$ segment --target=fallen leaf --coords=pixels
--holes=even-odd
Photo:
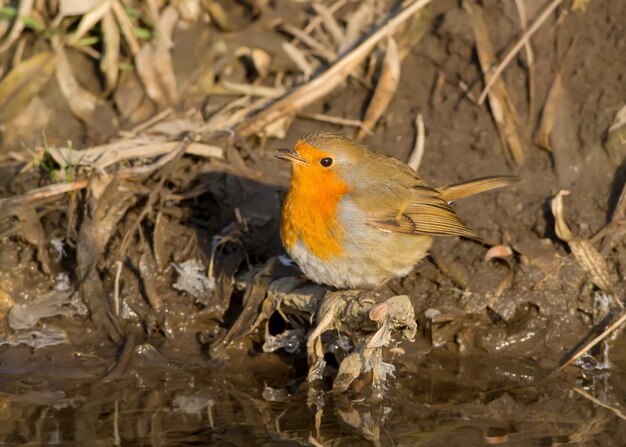
[[[174,73],[172,58],[170,50],[167,45],[166,39],[158,38],[156,40],[144,45],[137,54],[135,58],[137,72],[144,86],[146,93],[150,99],[159,105],[170,105],[176,102],[178,96],[176,79]],[[165,9],[161,15],[159,27],[171,40],[178,16],[176,9],[170,6]]]
[[[107,102],[81,87],[73,75],[71,67],[64,49],[60,44],[55,49],[57,57],[57,64],[56,77],[61,91],[68,104],[69,108],[75,116],[86,123],[90,131],[97,133],[99,135],[110,135],[117,126],[117,119],[112,108]]]
[[[17,116],[30,102],[33,98],[39,94],[48,82],[56,66],[56,59],[54,54],[49,52],[43,52],[37,54],[29,59],[22,62],[11,70],[0,83],[0,122],[4,123]]]
[[[133,25],[127,15],[125,11],[124,7],[119,0],[113,0],[112,7],[113,12],[120,26],[123,35],[130,48],[131,54],[135,55],[140,51],[140,46],[136,37],[133,30]]]
[[[21,112],[14,118],[7,122],[5,130],[3,134],[3,145],[6,147],[20,147],[20,143],[24,143],[29,147],[35,147],[41,143],[42,135],[42,130],[46,128],[51,118],[52,112],[39,96],[35,96]]]
[[[104,1],[96,3],[93,8],[83,15],[75,32],[68,37],[67,42],[68,45],[73,45],[85,36],[109,11],[111,7],[111,0],[104,0]]]
[[[513,253],[512,248],[507,245],[498,245],[490,248],[485,255],[484,260],[487,262],[495,258],[505,258],[511,256]]]
[[[560,105],[560,99],[563,92],[562,79],[560,73],[557,73],[554,79],[549,92],[543,109],[541,122],[539,127],[535,136],[535,143],[544,149],[552,152],[552,147],[550,143],[550,135],[554,127],[557,110]]]
[[[119,71],[120,45],[120,32],[112,12],[109,11],[103,16],[101,26],[102,24],[103,45],[104,49],[102,58],[100,62],[100,68],[105,77],[106,84],[105,95],[114,90],[117,83]]]
[[[612,293],[614,286],[606,262],[602,256],[589,241],[574,235],[571,231],[564,219],[563,202],[563,196],[568,195],[568,191],[562,190],[551,200],[551,209],[555,219],[555,231],[558,237],[568,244],[576,260],[583,270],[588,273],[592,281],[597,287],[606,292]]]
[[[562,186],[571,185],[582,173],[582,158],[578,150],[578,142],[576,136],[576,128],[571,112],[573,108],[572,102],[563,85],[562,77],[559,71],[555,76],[543,108],[540,126],[535,136],[535,143],[546,150],[551,151],[554,162],[554,168]]]
[[[20,226],[21,236],[29,243],[36,247],[37,251],[37,258],[44,274],[51,274],[50,263],[46,243],[46,237],[44,228],[34,207],[27,205],[23,205],[16,208],[15,213],[20,221]]]

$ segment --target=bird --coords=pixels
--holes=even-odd
[[[461,236],[481,241],[477,233],[465,225],[457,215],[450,203],[468,196],[513,184],[520,179],[515,176],[503,175],[486,177],[435,189],[427,185],[412,168],[400,160],[372,150],[339,133],[317,132],[301,137],[291,149],[277,149],[274,157],[291,163],[290,184],[283,203],[280,221],[280,236],[285,250],[307,278],[317,283],[340,289],[376,289],[392,279],[409,275],[427,254],[435,236]]]

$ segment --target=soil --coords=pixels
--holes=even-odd
[[[622,445],[626,435],[626,336],[618,334],[563,371],[553,372],[590,332],[615,316],[614,306],[626,297],[626,242],[623,238],[595,245],[604,258],[615,288],[611,295],[598,290],[556,230],[550,204],[555,194],[565,188],[565,218],[575,236],[588,240],[610,222],[626,180],[626,145],[607,148],[608,131],[626,102],[626,3],[609,0],[589,1],[584,12],[561,6],[533,37],[535,97],[530,108],[528,61],[523,51],[502,74],[519,115],[519,128],[526,153],[525,165],[517,166],[501,143],[491,109],[468,98],[461,83],[477,98],[483,85],[471,22],[459,1],[433,1],[429,30],[403,61],[399,87],[389,107],[365,145],[406,161],[415,143],[415,116],[421,112],[426,128],[426,146],[419,174],[431,185],[446,185],[487,175],[513,174],[522,178],[518,185],[456,202],[457,214],[489,244],[455,238],[439,239],[414,274],[387,284],[375,299],[407,294],[418,322],[415,341],[400,341],[383,355],[396,369],[382,396],[371,392],[371,372],[356,379],[345,393],[328,393],[345,351],[326,352],[327,367],[322,380],[310,385],[303,331],[298,349],[263,352],[266,337],[294,329],[310,330],[314,311],[269,308],[273,280],[299,275],[293,266],[285,265],[277,229],[281,202],[290,175],[285,165],[272,157],[274,148],[292,146],[301,135],[318,130],[337,130],[354,137],[356,129],[296,117],[283,139],[227,140],[227,162],[185,156],[171,168],[158,201],[145,209],[165,171],[138,182],[93,179],[90,188],[32,206],[16,207],[8,218],[0,208],[0,315],[4,342],[0,347],[0,440],[3,444],[168,445],[480,445],[489,444],[538,445],[557,444]],[[304,111],[360,120],[372,91],[352,77],[333,93]],[[481,3],[491,40],[502,54],[521,36],[515,3],[486,0]],[[176,34],[174,57],[179,84],[191,83],[192,63],[213,34],[191,28]],[[44,173],[32,170],[20,175],[24,162],[4,160],[0,166],[0,197],[12,197],[52,182]],[[205,269],[214,262],[214,291],[193,297],[171,285],[180,279],[174,266],[196,258]],[[97,138],[64,114],[53,114],[47,133],[49,141],[92,141]],[[563,81],[548,151],[535,144],[545,105],[556,75]],[[278,1],[264,11],[302,29],[307,5]],[[28,341],[20,341],[9,316],[18,304],[43,317],[28,333]],[[189,107],[206,110],[219,106],[221,99],[205,99],[190,87],[174,113],[181,117]],[[505,260],[483,260],[489,245],[510,245],[515,254]],[[524,2],[528,18],[537,17],[545,3],[533,0]],[[250,25],[242,5],[233,15],[238,27]],[[321,296],[326,290],[308,284],[303,296]],[[112,313],[119,264],[119,314]],[[53,248],[52,240],[65,240],[64,256]],[[127,91],[141,87],[128,74]],[[122,129],[136,125],[120,115]],[[137,231],[134,226],[144,209],[148,210]],[[344,16],[355,7],[351,2],[339,15]],[[5,140],[4,153],[16,150]],[[34,349],[36,342],[50,345]]]

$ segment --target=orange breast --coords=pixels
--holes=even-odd
[[[286,248],[291,250],[299,239],[311,253],[320,259],[327,260],[343,253],[343,243],[345,230],[338,220],[337,213],[338,205],[341,199],[349,190],[347,185],[331,170],[318,169],[309,165],[300,166],[294,164],[290,187],[284,202],[281,220],[281,238]]]

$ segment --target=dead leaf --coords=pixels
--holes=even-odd
[[[397,89],[400,76],[400,63],[397,45],[393,38],[389,38],[387,44],[385,57],[382,63],[380,74],[374,93],[366,111],[363,121],[364,128],[360,129],[357,135],[358,140],[364,138],[367,133],[366,129],[371,130],[387,108]]]
[[[104,49],[102,58],[100,62],[100,68],[105,77],[106,83],[105,95],[114,90],[117,83],[119,71],[120,45],[120,32],[112,12],[108,10],[102,19],[102,24],[103,45]]]
[[[20,221],[21,236],[29,243],[36,247],[37,251],[37,258],[44,273],[49,275],[51,274],[50,263],[46,243],[46,238],[44,228],[40,221],[36,211],[31,205],[23,205],[15,209],[15,213]]]
[[[506,245],[498,245],[490,248],[484,256],[484,260],[487,262],[495,258],[504,258],[512,256],[513,252],[510,246]]]
[[[55,49],[57,57],[57,66],[56,75],[58,84],[63,95],[67,102],[70,109],[74,115],[86,123],[90,131],[94,132],[100,135],[110,135],[117,126],[117,119],[112,108],[107,102],[81,87],[78,83],[74,76],[68,59],[62,46],[58,45]]]
[[[15,117],[29,104],[32,99],[39,94],[48,82],[56,66],[56,58],[54,54],[50,52],[43,52],[37,54],[29,59],[22,62],[11,70],[0,83],[0,122],[4,123]]]
[[[499,77],[494,83],[488,94],[489,102],[494,120],[497,126],[502,142],[518,165],[522,165],[525,159],[524,150],[518,131],[518,125],[519,119],[517,111],[509,95],[503,78]],[[471,17],[476,43],[476,47],[486,84],[492,78],[491,69],[495,61],[495,54],[481,10],[467,2],[463,4]]]
[[[30,147],[35,147],[41,143],[42,135],[42,129],[45,129],[49,122],[52,112],[39,96],[35,96],[21,112],[21,113],[7,123],[3,136],[3,145],[6,147],[19,147],[21,142]]]
[[[144,86],[146,93],[150,99],[160,106],[165,105],[170,105],[176,102],[178,96],[177,91],[177,86],[170,49],[168,48],[167,41],[161,38],[157,38],[156,40],[144,45],[137,54],[135,58],[137,72]],[[178,16],[176,9],[171,6],[165,9],[161,15],[159,27],[162,31],[171,40]]]
[[[551,209],[555,219],[555,231],[558,237],[568,244],[576,260],[583,270],[588,273],[592,281],[597,287],[606,292],[613,293],[614,285],[610,275],[608,267],[603,257],[588,240],[575,236],[571,231],[564,219],[563,202],[562,197],[570,193],[562,189],[552,200],[551,205]]]
[[[90,181],[89,193],[78,235],[76,255],[76,273],[80,286],[80,292],[84,302],[88,306],[93,322],[105,328],[112,339],[117,342],[121,341],[121,332],[113,315],[108,297],[96,266],[98,262],[105,253],[109,241],[118,228],[119,223],[125,215],[128,209],[137,202],[136,191],[132,183],[128,183],[112,176],[94,177]]]
[[[563,93],[563,88],[561,75],[559,71],[556,75],[554,79],[549,92],[543,109],[541,122],[538,130],[535,136],[535,143],[544,149],[552,152],[552,147],[550,143],[550,135],[553,129],[555,122],[555,117],[557,114],[557,108],[560,107],[560,98]]]
[[[133,25],[125,12],[124,7],[119,0],[113,0],[112,7],[113,12],[120,26],[123,35],[131,50],[131,54],[135,55],[140,51],[140,46],[137,39],[134,34]]]
[[[352,382],[359,377],[365,367],[361,352],[354,352],[350,354],[341,362],[337,376],[333,382],[333,393],[341,393],[346,391]]]
[[[67,38],[67,45],[73,45],[85,36],[111,9],[111,0],[105,0],[95,4],[95,6],[88,12],[82,16],[76,31]]]
[[[556,173],[562,186],[571,185],[582,173],[582,158],[578,150],[578,142],[576,136],[576,126],[572,117],[571,111],[573,107],[571,100],[563,85],[562,78],[560,72],[555,76],[543,109],[540,126],[535,137],[536,144],[552,152]]]

